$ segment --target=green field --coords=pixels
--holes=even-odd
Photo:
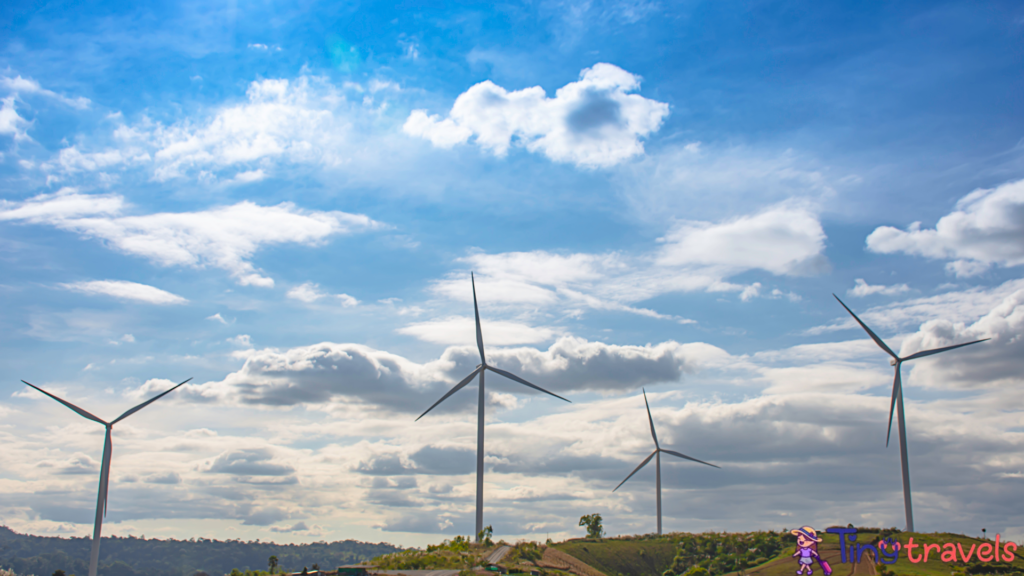
[[[677,550],[678,538],[667,535],[659,537],[640,537],[593,540],[589,539],[571,540],[553,545],[555,548],[577,558],[609,576],[660,576],[671,566]]]

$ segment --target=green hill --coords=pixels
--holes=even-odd
[[[610,576],[661,576],[664,571],[670,567],[677,553],[678,540],[671,535],[657,537],[624,537],[595,540],[591,539],[577,539],[555,544],[555,548],[572,556]]]

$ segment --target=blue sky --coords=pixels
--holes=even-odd
[[[903,353],[987,337],[990,341],[904,370],[917,525],[925,530],[993,531],[1024,539],[1016,495],[1022,480],[1021,344],[1024,327],[1024,117],[1021,113],[1024,12],[1017,3],[881,3],[844,8],[807,2],[632,2],[463,4],[455,8],[328,3],[4,4],[0,48],[0,343],[0,416],[11,455],[0,468],[0,520],[15,529],[42,534],[88,533],[103,431],[19,384],[24,378],[102,415],[112,415],[186,377],[194,381],[117,431],[107,533],[308,541],[349,537],[418,545],[472,530],[475,393],[466,390],[420,422],[411,421],[474,366],[469,272],[475,270],[485,338],[495,362],[574,400],[570,407],[491,378],[486,521],[507,539],[578,535],[577,518],[600,511],[611,534],[653,531],[653,472],[643,471],[615,495],[609,492],[647,452],[640,388],[646,385],[665,444],[723,467],[719,472],[670,463],[666,470],[666,530],[742,530],[804,524],[903,525],[897,447],[883,448],[892,369],[832,297],[835,292]]]

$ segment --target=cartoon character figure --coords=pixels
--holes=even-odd
[[[817,546],[823,539],[818,537],[815,530],[807,525],[790,532],[797,536],[797,547],[793,557],[798,558],[799,568],[795,573],[803,576],[805,569],[808,576],[813,575],[813,563],[816,558],[825,575],[830,576],[832,572],[831,568],[828,563],[821,558],[818,552]]]

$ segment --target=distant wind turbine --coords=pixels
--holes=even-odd
[[[904,411],[901,376],[901,366],[903,362],[927,356],[985,341],[990,338],[929,350],[920,351],[906,357],[901,358],[894,352],[851,310],[834,294],[836,299],[853,317],[879,347],[892,357],[889,364],[895,367],[895,372],[887,431],[886,448],[889,444],[894,407],[897,414],[900,445],[903,487],[905,504],[906,528],[908,532],[914,532],[908,458]]]
[[[85,418],[104,425],[106,429],[106,435],[102,460],[99,487],[89,568],[89,576],[96,576],[98,564],[102,523],[102,518],[106,515],[108,484],[112,451],[112,429],[113,425],[140,410],[151,403],[171,392],[192,379],[189,379],[154,397],[130,409],[109,423],[78,407],[24,380],[22,382],[59,402]]]
[[[613,493],[637,472],[647,464],[652,458],[656,458],[656,492],[657,514],[657,534],[662,534],[661,462],[659,454],[663,452],[674,456],[703,464],[720,469],[720,467],[688,456],[671,450],[660,448],[656,434],[648,402],[647,401],[645,390],[643,390],[644,398],[650,425],[652,437],[655,443],[656,449],[613,490]]]
[[[484,371],[489,370],[495,373],[570,403],[570,401],[531,383],[509,372],[499,369],[487,364],[485,356],[480,319],[475,288],[475,278],[471,272],[471,280],[473,292],[477,344],[480,356],[481,362],[473,371],[416,419],[418,421],[435,407],[468,384],[475,376],[479,375],[478,397],[477,462],[476,497],[476,533],[478,542],[483,529],[483,499],[485,399]]]

